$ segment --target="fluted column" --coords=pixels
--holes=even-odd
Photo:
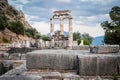
[[[63,35],[64,35],[64,19],[62,18],[60,18],[60,34]]]
[[[69,47],[73,46],[72,45],[73,39],[73,30],[72,26],[73,26],[72,22],[72,18],[69,18]]]
[[[52,17],[50,20],[50,35],[51,37],[54,33],[54,19]]]

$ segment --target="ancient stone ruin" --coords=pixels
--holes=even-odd
[[[50,19],[51,21],[51,30],[50,28],[51,36],[50,34],[51,42],[51,47],[59,47],[58,49],[57,50],[53,48],[54,49],[48,49],[36,50],[32,51],[26,48],[25,49],[17,48],[13,48],[16,54],[20,52],[23,54],[24,54],[24,59],[22,59],[22,55],[21,58],[19,58],[23,60],[9,60],[10,59],[9,57],[7,61],[8,61],[16,63],[21,63],[22,61],[22,64],[16,67],[4,74],[2,69],[3,69],[4,66],[7,69],[11,64],[9,64],[9,66],[5,64],[3,64],[3,59],[0,63],[0,74],[2,74],[0,77],[0,80],[112,80],[115,78],[111,75],[116,74],[118,74],[118,80],[120,80],[120,51],[119,53],[120,48],[119,45],[109,45],[91,46],[89,49],[89,46],[75,46],[73,45],[72,26],[72,18],[69,10],[65,10],[63,11],[56,11],[54,12],[54,16]],[[69,19],[69,35],[67,36],[64,35],[63,22],[63,21],[65,18]],[[57,31],[54,35],[54,19],[60,19],[60,31]],[[62,49],[60,47],[67,47],[68,46],[72,48]],[[3,55],[1,55],[0,58],[3,57]],[[13,53],[12,51],[11,54]],[[8,66],[7,68],[6,67],[7,66]]]
[[[62,37],[64,34],[64,19],[68,19],[69,21],[69,34],[68,38],[69,42],[68,40],[68,46],[71,47],[72,46],[73,38],[73,34],[72,21],[72,16],[70,15],[70,11],[68,10],[65,10],[61,11],[54,11],[54,15],[53,16],[50,20],[50,27],[51,25],[50,30],[50,35],[52,43],[53,45],[54,43],[54,37],[53,39],[54,35],[54,19],[59,19],[60,21],[60,36]]]

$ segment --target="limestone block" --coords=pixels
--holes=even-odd
[[[118,53],[119,51],[119,45],[103,45],[99,46],[91,46],[90,48],[90,52],[93,53]]]
[[[97,59],[97,70],[98,68],[97,74],[99,75],[106,76],[110,76],[115,73],[117,73],[117,63],[118,65],[117,60],[117,56],[113,55],[107,55],[103,56],[98,56]]]
[[[60,72],[56,72],[52,71],[54,72],[47,71],[45,72],[26,72],[25,75],[30,75],[35,76],[33,75],[37,76],[41,76],[43,80],[61,80],[61,73]]]
[[[71,53],[72,54],[61,52],[63,51],[59,51],[53,50],[54,51],[50,50],[40,50],[42,51],[37,51],[29,53],[26,55],[26,65],[28,69],[58,69],[62,70],[66,69],[64,70],[68,69],[69,70],[77,68],[76,67],[76,55]]]
[[[117,56],[113,55],[82,55],[84,56],[80,56],[78,57],[79,67],[79,75],[84,76],[98,76],[96,75],[105,76],[110,76],[114,73],[117,73]]]
[[[89,50],[89,46],[85,45],[83,46],[72,46],[72,50]]]
[[[79,71],[79,75],[82,76],[96,76],[97,74],[97,57],[96,56],[86,55],[84,56],[80,56],[78,57]]]
[[[62,73],[62,76],[63,80],[80,80],[80,76],[72,73]]]
[[[23,76],[10,76],[4,77],[0,77],[0,80],[43,80],[41,76],[25,76],[21,75]]]

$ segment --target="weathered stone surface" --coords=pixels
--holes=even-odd
[[[85,45],[83,46],[72,46],[72,50],[89,50],[89,46]]]
[[[47,51],[49,50],[41,50],[40,52],[36,52],[38,51],[34,52],[28,53],[26,57],[26,65],[28,69],[57,69],[55,70],[59,69],[62,70],[66,69],[64,70],[68,69],[69,70],[77,68],[76,67],[76,55],[71,53],[69,53],[66,51],[62,51],[58,50],[60,51],[52,50]]]
[[[114,75],[112,74],[117,73],[117,63],[118,65],[117,60],[117,56],[113,55],[106,55],[102,56],[98,56],[97,59],[97,64],[98,72],[97,73],[98,75],[109,76]]]
[[[90,48],[90,52],[93,53],[118,53],[119,51],[119,45],[103,45],[99,46],[91,46]]]
[[[0,62],[0,75],[4,74],[3,73],[3,64],[4,63]]]
[[[92,75],[96,76],[97,74],[97,57],[95,56],[86,55],[84,56],[80,56],[78,57],[79,61],[78,59],[79,69],[79,75],[84,76],[94,76]]]
[[[41,76],[43,80],[61,80],[62,78],[61,77],[61,73],[59,72],[26,72],[25,75],[30,75],[35,76],[33,75],[37,76]]]
[[[20,75],[28,70],[26,69],[25,64],[25,63],[23,64],[22,65],[11,70],[7,72],[3,75],[0,77],[5,77],[14,76],[14,77],[18,75]]]
[[[84,76],[94,76],[98,75],[103,76],[110,76],[114,73],[117,73],[117,56],[113,55],[82,55],[84,56],[80,56],[78,57],[79,61],[78,59],[79,65],[79,75]]]
[[[118,62],[117,71],[120,76],[120,56],[117,56],[117,64]]]
[[[61,74],[63,79],[64,80],[80,80],[80,76],[72,73],[63,73]]]
[[[0,77],[0,80],[44,80],[39,76],[8,76],[6,77]]]
[[[12,69],[13,69],[13,64],[10,62],[8,62],[4,61],[3,64],[4,68],[4,72],[6,72]]]

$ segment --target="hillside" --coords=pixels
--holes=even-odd
[[[31,28],[30,24],[25,20],[25,16],[23,12],[21,10],[19,11],[15,9],[15,8],[10,5],[9,5],[7,0],[0,0],[0,16],[5,16],[6,17],[8,21],[19,21],[23,24],[25,28]]]
[[[30,37],[32,38],[36,38],[36,34],[38,38],[39,33],[35,30],[37,29],[32,28],[30,24],[26,21],[24,13],[20,10],[21,11],[16,10],[15,8],[10,5],[9,6],[8,0],[0,0],[0,43],[9,43],[17,41],[20,41],[20,37],[18,36],[26,36],[21,38],[27,38],[25,37],[30,38]]]

